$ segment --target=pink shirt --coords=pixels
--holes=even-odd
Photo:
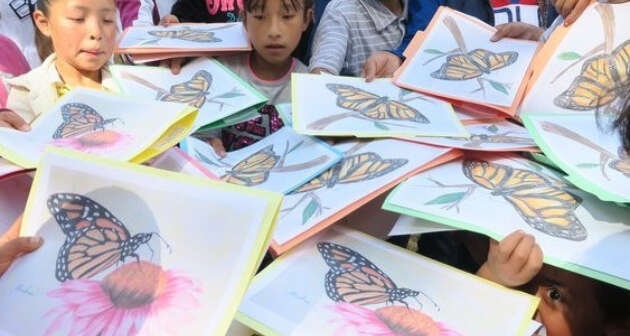
[[[0,35],[0,107],[5,107],[7,102],[8,90],[5,84],[4,79],[15,77],[30,71],[30,67],[26,59],[16,44],[9,38],[3,35]]]

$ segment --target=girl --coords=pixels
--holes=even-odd
[[[219,156],[225,155],[226,149],[229,151],[241,148],[251,144],[281,128],[284,124],[279,115],[274,105],[290,102],[291,90],[290,77],[293,72],[303,73],[307,72],[306,66],[298,60],[291,56],[298,45],[303,32],[307,29],[312,17],[312,0],[243,0],[245,10],[243,20],[253,48],[251,53],[223,57],[219,58],[220,61],[262,93],[269,99],[268,104],[261,109],[258,116],[251,120],[210,133],[200,134],[201,137],[209,138],[209,142]]]
[[[490,240],[487,258],[476,275],[509,287],[518,287],[541,298],[536,317],[544,326],[547,336],[617,336],[630,334],[630,292],[565,270],[542,264],[543,256],[539,246],[535,242],[533,236],[518,231],[509,235],[500,242]],[[478,238],[469,238],[466,242],[471,253],[481,251]]]
[[[7,126],[27,131],[29,125],[36,117],[50,109],[63,94],[74,87],[83,87],[116,92],[117,88],[108,70],[108,63],[112,55],[117,32],[116,25],[116,5],[114,0],[40,0],[37,4],[37,9],[33,14],[33,19],[37,26],[39,33],[46,39],[50,39],[54,52],[37,68],[24,75],[8,80],[9,92],[7,107],[10,111],[4,110],[0,113],[0,126]]]

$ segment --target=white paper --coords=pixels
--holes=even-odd
[[[519,292],[508,290],[431,260],[401,249],[377,239],[351,230],[336,227],[305,242],[275,262],[254,279],[239,309],[240,313],[270,329],[278,335],[350,335],[354,336],[363,335],[356,328],[373,331],[378,330],[383,335],[398,334],[397,330],[410,330],[413,325],[415,331],[428,331],[429,326],[438,329],[440,334],[457,336],[470,335],[500,336],[513,335],[531,318],[531,306],[533,297]],[[347,303],[352,296],[342,296],[342,301],[336,302],[327,294],[326,283],[335,288],[332,268],[326,262],[321,251],[328,251],[332,243],[353,250],[348,258],[339,260],[339,267],[354,271],[358,277],[369,268],[373,273],[377,267],[383,274],[378,279],[388,278],[394,288],[407,288],[419,292],[415,298],[408,296],[394,302],[379,302],[363,305]],[[404,314],[415,313],[414,318],[408,318],[404,328],[400,321],[405,319],[394,311]],[[384,312],[382,316],[396,316],[400,319],[383,320],[383,317],[375,318],[375,311]],[[343,306],[357,313],[345,315],[339,310]],[[462,313],[462,302],[474,308]],[[360,263],[364,267],[356,270],[349,268]],[[325,248],[317,243],[328,243]],[[393,315],[385,315],[387,311]]]
[[[243,49],[249,47],[249,42],[243,24],[239,22],[234,23],[218,24],[190,24],[172,25],[168,27],[156,26],[131,27],[127,29],[125,34],[119,44],[118,48],[127,48],[148,49],[157,48],[180,49],[201,49],[205,50],[212,49]],[[175,32],[173,33],[161,33],[163,32]]]
[[[204,57],[195,60],[183,67],[178,75],[173,75],[169,68],[159,67],[125,66],[113,65],[111,71],[125,96],[152,100],[178,102],[188,104],[199,109],[199,113],[193,127],[193,131],[199,128],[249,108],[265,102],[266,98],[214,59]]]
[[[83,323],[90,323],[90,331],[96,334],[130,334],[130,324],[143,334],[184,335],[218,335],[226,331],[217,329],[219,323],[232,318],[234,303],[240,300],[241,290],[255,271],[255,262],[263,249],[262,238],[270,227],[262,223],[272,206],[270,200],[241,189],[227,189],[224,184],[194,179],[168,179],[148,172],[153,168],[129,165],[133,170],[86,161],[55,154],[48,154],[37,173],[38,187],[28,201],[33,203],[28,218],[22,223],[23,235],[40,235],[46,242],[36,251],[21,258],[4,274],[0,283],[0,304],[13,307],[0,314],[0,331],[13,335],[69,335],[71,325],[76,329]],[[108,237],[106,246],[120,250],[116,241],[128,242],[125,258],[89,277],[60,281],[56,271],[71,258],[64,258],[64,242],[69,240],[73,232],[79,232],[72,253],[81,251],[80,245],[91,246],[87,237],[97,240],[102,235]],[[55,209],[78,209],[74,206],[65,205],[59,193],[69,193],[90,199],[99,205],[80,206],[79,219],[70,226],[68,235],[62,233],[62,227],[51,213]],[[68,321],[56,332],[43,332],[53,326],[57,313]],[[159,281],[150,277],[157,266],[161,268]],[[131,242],[140,234],[150,235],[147,241]],[[79,268],[67,263],[69,272]],[[104,265],[94,258],[89,264]],[[66,213],[69,218],[75,218],[71,210]],[[242,211],[245,203],[248,211]]]
[[[389,236],[410,235],[429,233],[446,231],[450,231],[454,230],[452,227],[440,224],[423,219],[409,216],[405,215],[400,215],[394,226],[389,233]]]
[[[537,42],[509,39],[503,39],[498,42],[491,42],[490,38],[495,32],[494,28],[487,29],[478,24],[472,22],[477,19],[468,20],[450,10],[443,11],[440,17],[432,19],[438,22],[431,31],[425,35],[424,42],[405,69],[397,79],[397,83],[410,86],[420,90],[426,90],[438,95],[444,95],[467,101],[508,107],[513,104],[519,88],[538,46]],[[484,57],[505,56],[505,61],[499,62],[505,65],[492,71],[490,60],[483,64],[488,68],[485,73],[475,66],[472,59],[464,56],[455,38],[444,22],[444,18],[451,18],[459,28],[465,45],[467,55],[478,49],[483,49]],[[470,78],[459,80],[455,78]]]
[[[367,84],[364,79],[347,77],[300,74],[293,74],[292,81],[294,95],[293,100],[293,111],[294,126],[298,132],[313,135],[353,135],[359,137],[382,137],[396,135],[414,135],[466,137],[468,135],[448,103],[397,87],[388,79],[376,80]]]
[[[348,142],[335,145],[337,149],[345,154],[345,158],[338,165],[292,193],[284,197],[282,207],[273,237],[274,242],[281,245],[312,229],[325,221],[329,222],[330,217],[349,207],[359,207],[355,203],[366,197],[374,198],[379,195],[374,193],[378,191],[385,192],[382,188],[450,151],[450,149],[430,146],[391,139],[384,139],[367,142]],[[363,173],[367,167],[375,167],[373,173]],[[322,229],[309,231],[309,235],[313,235]],[[341,173],[341,167],[345,168]]]
[[[617,4],[613,5],[595,2],[570,27],[568,32],[557,46],[531,90],[522,103],[519,113],[567,113],[576,112],[585,113],[604,112],[617,113],[626,95],[617,89],[623,80],[627,82],[627,71],[630,61],[623,55],[622,46],[625,46],[626,54],[629,48],[630,32],[627,28],[630,15],[630,3]],[[610,33],[610,51],[605,45],[607,29]],[[597,7],[604,13],[610,11],[612,15],[604,14],[603,19]],[[579,90],[580,85],[584,85],[585,89]]]
[[[32,167],[38,163],[45,146],[50,145],[72,149],[91,154],[123,161],[128,161],[148,148],[157,141],[178,118],[187,106],[181,104],[141,100],[111,95],[100,91],[81,89],[75,89],[66,95],[49,111],[38,118],[32,125],[32,131],[24,132],[6,128],[0,128],[0,151],[5,150],[11,151],[23,158]],[[79,115],[69,120],[63,120],[63,110]],[[92,118],[98,118],[101,122],[89,122],[84,120],[88,114]],[[83,130],[75,135],[69,131],[72,129]],[[5,154],[5,159],[10,156]]]
[[[421,173],[403,183],[391,194],[384,207],[391,205],[418,212],[418,216],[440,223],[487,234],[498,240],[517,230],[522,230],[534,236],[544,253],[545,261],[559,267],[566,267],[569,263],[624,279],[626,284],[630,284],[630,261],[623,257],[630,240],[630,222],[627,208],[599,200],[593,196],[569,185],[547,168],[518,156],[506,154],[487,155],[471,153],[467,161],[458,160]],[[572,225],[541,225],[547,221],[560,221],[561,217],[569,221]],[[493,176],[492,182],[486,182],[495,189],[484,188],[479,182],[484,181],[483,176]],[[477,176],[474,181],[465,175],[466,170]],[[540,230],[527,223],[528,219],[540,226]],[[483,170],[484,162],[489,162],[493,165]],[[534,216],[534,209],[538,209],[539,217]],[[571,271],[586,273],[584,269]],[[610,277],[599,280],[611,281]],[[549,204],[545,199],[554,201]]]
[[[168,150],[151,163],[150,166],[161,169],[197,177],[204,178],[217,179],[217,177],[208,170],[200,163],[196,160],[174,146]]]
[[[338,162],[344,156],[339,152],[319,139],[295,133],[290,127],[284,127],[278,131],[253,144],[241,149],[230,152],[222,159],[217,156],[211,146],[201,140],[191,137],[186,138],[181,144],[181,148],[188,154],[198,160],[215,175],[230,183],[247,186],[283,193],[288,193],[310,180]]]

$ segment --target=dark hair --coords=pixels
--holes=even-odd
[[[35,42],[39,57],[43,62],[48,56],[54,52],[54,50],[51,39],[43,34],[41,32],[35,23],[32,15],[31,18],[35,27]],[[45,16],[49,17],[49,13],[50,3],[53,0],[38,0],[35,6],[29,0],[29,6],[33,6],[31,12],[34,12],[34,9],[41,11]]]
[[[619,130],[619,134],[623,147],[627,153],[630,153],[630,87],[628,87],[625,93],[626,93],[620,114],[617,117],[613,124],[615,128]]]
[[[282,0],[285,9],[298,11],[302,9],[305,15],[307,10],[313,7],[314,0]],[[256,10],[264,10],[267,0],[243,0],[243,6],[245,11],[250,13]]]

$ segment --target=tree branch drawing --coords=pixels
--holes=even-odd
[[[235,23],[229,23],[221,26],[203,29],[194,29],[197,27],[184,26],[177,30],[156,30],[146,31],[147,34],[151,36],[150,38],[140,36],[136,39],[138,46],[144,46],[157,44],[164,39],[173,39],[194,42],[222,42],[222,39],[215,37],[213,32],[220,30],[231,28]]]
[[[547,121],[543,121],[541,124],[543,130],[549,133],[559,135],[572,140],[595,151],[599,152],[600,156],[600,160],[599,164],[586,163],[577,165],[578,168],[589,168],[599,166],[602,176],[608,180],[610,179],[605,170],[607,163],[611,160],[617,160],[624,161],[616,155],[586,138],[571,130],[570,130],[563,126]]]
[[[229,99],[243,96],[244,94],[240,92],[238,88],[236,87],[230,91],[217,96],[212,97],[206,97],[210,94],[208,91],[197,90],[199,91],[195,93],[197,98],[201,97],[206,96],[205,100],[200,104],[190,104],[197,108],[200,108],[207,103],[219,104],[219,111],[221,111],[225,105],[230,106],[235,106],[217,99]],[[149,81],[142,78],[129,72],[124,71],[120,73],[121,78],[125,79],[130,80],[157,92],[159,97],[166,97],[173,96],[178,98],[177,94],[166,90],[157,86]]]
[[[373,122],[376,127],[383,130],[390,130],[387,126],[407,128],[413,128],[413,126],[400,124],[378,120],[372,119],[368,117],[363,116],[360,112],[356,112],[352,111],[333,115],[319,119],[309,124],[307,128],[315,130],[322,130],[331,124],[337,121],[345,119],[349,117],[367,121],[369,122]]]
[[[564,52],[559,54],[558,59],[566,61],[574,61],[559,72],[552,80],[549,84],[553,84],[568,71],[579,64],[583,63],[583,61],[601,53],[610,54],[612,51],[614,46],[615,28],[615,17],[614,12],[609,4],[598,3],[595,7],[601,19],[605,42],[597,45],[583,55],[573,51]]]
[[[465,191],[456,192],[443,194],[425,203],[425,205],[442,205],[442,209],[449,210],[455,208],[457,213],[460,213],[459,205],[466,199],[470,197],[474,193],[478,186],[474,184],[457,184],[451,185],[445,184],[432,178],[433,177],[428,177],[429,181],[435,184],[430,186],[416,186],[424,188],[428,187],[444,189],[449,188],[461,189],[465,189]]]
[[[458,25],[452,17],[448,16],[443,19],[444,25],[449,31],[458,47],[454,49],[445,52],[435,49],[427,49],[423,51],[426,53],[433,54],[437,54],[437,56],[431,58],[423,63],[423,65],[427,65],[432,62],[441,58],[447,57],[447,62],[443,66],[448,65],[448,57],[459,55],[466,58],[470,64],[478,69],[479,75],[469,78],[462,78],[457,80],[466,80],[475,78],[479,86],[479,88],[472,91],[471,93],[482,92],[485,99],[486,95],[486,88],[485,83],[489,83],[493,89],[506,95],[509,95],[512,83],[503,83],[483,76],[490,73],[490,69],[482,69],[479,64],[472,59],[469,54],[469,51],[464,40],[463,35]],[[506,66],[513,63],[515,60],[511,63],[504,65]],[[489,51],[483,50],[489,53]]]

